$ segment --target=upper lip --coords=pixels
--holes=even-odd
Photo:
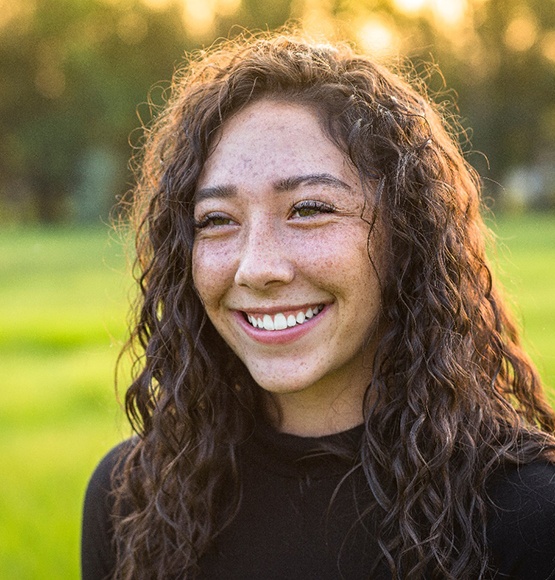
[[[235,310],[249,314],[256,314],[265,315],[263,314],[274,315],[280,313],[295,311],[294,312],[306,311],[307,309],[316,307],[322,305],[326,305],[326,302],[322,301],[315,301],[313,302],[308,302],[301,305],[289,305],[265,307],[263,306],[251,306],[244,308],[232,308]]]

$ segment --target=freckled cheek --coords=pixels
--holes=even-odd
[[[296,263],[316,273],[320,272],[324,277],[338,279],[343,281],[351,277],[358,278],[361,273],[374,274],[368,254],[366,242],[366,233],[338,231],[337,235],[316,236],[312,239],[306,238],[288,248],[284,245],[289,256],[295,256]]]
[[[193,280],[196,287],[202,300],[207,304],[219,299],[232,282],[235,274],[235,260],[234,253],[224,248],[207,247],[201,243],[194,247],[193,251],[192,262]]]

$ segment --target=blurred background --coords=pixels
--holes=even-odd
[[[401,62],[425,79],[439,104],[458,105],[461,127],[459,135],[468,159],[483,176],[488,218],[500,241],[493,257],[524,328],[524,339],[555,399],[555,0],[0,0],[0,361],[3,383],[0,393],[0,578],[77,578],[81,502],[88,477],[104,451],[129,433],[114,395],[114,363],[125,336],[127,305],[132,292],[128,253],[122,238],[110,229],[110,212],[116,201],[133,186],[128,160],[141,141],[140,127],[164,101],[172,75],[186,52],[211,45],[216,39],[248,29],[274,29],[292,18],[312,34],[348,39],[376,58]]]

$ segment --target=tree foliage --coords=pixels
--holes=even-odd
[[[542,180],[543,193],[555,190],[555,176],[550,184],[549,172],[555,153],[555,2],[551,0],[457,0],[441,3],[465,9],[454,24],[447,15],[431,8],[432,0],[244,0],[17,0],[0,0],[0,134],[0,220],[23,221],[94,220],[107,213],[116,198],[131,185],[127,165],[141,117],[148,117],[147,98],[161,103],[165,88],[184,52],[211,43],[214,39],[246,29],[272,29],[295,17],[309,30],[348,37],[380,55],[389,34],[389,51],[409,58],[418,70],[426,60],[438,63],[446,78],[446,84],[456,90],[464,125],[473,127],[473,148],[487,154],[489,168],[479,154],[468,157],[491,181],[503,181],[514,168],[533,168]],[[429,77],[433,87],[437,88],[437,75]]]

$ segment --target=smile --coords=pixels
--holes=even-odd
[[[274,315],[264,314],[254,314],[244,313],[249,324],[255,328],[263,329],[269,331],[277,331],[282,330],[303,324],[316,316],[323,310],[324,305],[320,304],[295,313],[291,312],[285,313],[280,312]]]

